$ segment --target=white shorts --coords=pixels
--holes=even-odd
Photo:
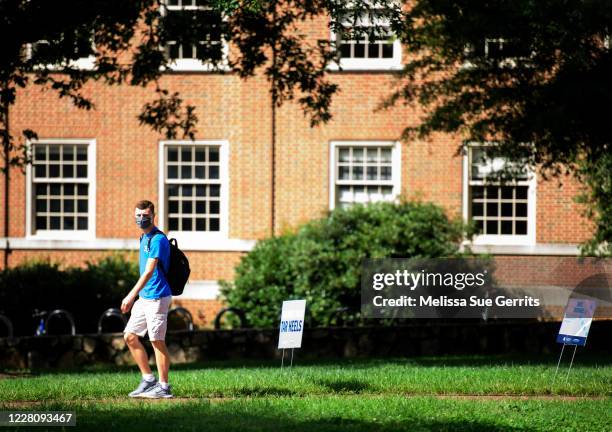
[[[124,330],[124,333],[133,333],[143,337],[148,331],[149,340],[153,341],[158,340],[165,340],[168,312],[172,298],[172,296],[167,296],[159,299],[148,299],[138,298],[133,305],[130,318]]]

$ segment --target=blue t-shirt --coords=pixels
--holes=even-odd
[[[155,226],[148,234],[143,235],[140,242],[139,265],[141,276],[145,271],[148,258],[158,258],[158,265],[155,269],[153,274],[138,295],[144,299],[157,299],[171,295],[171,290],[169,285],[163,272],[159,268],[160,264],[166,272],[169,267],[170,257],[170,247],[169,242],[165,235],[161,234],[154,235],[159,231]],[[148,250],[149,239],[151,239],[150,244],[150,250]]]

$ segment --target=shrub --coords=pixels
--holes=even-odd
[[[97,323],[102,312],[111,307],[119,307],[121,301],[139,277],[138,266],[132,254],[121,254],[117,253],[103,258],[96,262],[87,262],[84,268],[74,267],[61,268],[59,264],[48,261],[32,261],[0,272],[0,312],[9,317],[13,323],[16,335],[33,335],[37,322],[31,317],[34,309],[50,311],[54,309],[66,309],[74,315],[77,333],[97,332]]]
[[[406,202],[401,204],[380,203],[334,210],[325,218],[307,223],[294,232],[260,241],[251,252],[244,257],[236,268],[236,276],[233,282],[221,281],[221,292],[230,305],[244,310],[249,324],[258,327],[271,327],[278,323],[282,300],[306,298],[312,325],[333,325],[341,321],[357,321],[360,316],[360,284],[361,262],[365,258],[449,257],[459,254],[459,244],[465,228],[459,221],[450,221],[441,207],[429,203],[415,202]]]

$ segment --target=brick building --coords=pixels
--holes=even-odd
[[[219,307],[217,280],[232,278],[234,266],[257,241],[271,235],[272,119],[269,84],[262,74],[244,81],[230,71],[212,71],[195,59],[194,48],[177,45],[168,48],[175,65],[161,80],[164,85],[198,108],[197,141],[167,141],[137,121],[137,115],[154,93],[149,89],[88,84],[85,91],[95,101],[95,111],[86,112],[34,86],[21,91],[11,112],[12,130],[34,129],[40,138],[33,146],[34,164],[23,173],[13,168],[10,199],[9,266],[13,266],[33,257],[47,257],[73,266],[118,250],[136,250],[139,231],[133,220],[134,202],[145,198],[156,203],[157,225],[177,239],[192,261],[192,280],[178,303],[190,308],[199,322],[209,323]],[[374,109],[389,91],[407,53],[397,41],[365,43],[347,41],[341,46],[344,71],[330,66],[330,74],[341,90],[332,101],[333,121],[312,129],[298,105],[289,103],[276,110],[275,191],[274,216],[276,233],[318,217],[337,206],[382,199],[419,198],[440,204],[452,215],[476,220],[485,234],[476,237],[473,250],[508,256],[570,257],[578,254],[577,245],[591,235],[591,224],[581,216],[581,208],[573,200],[580,186],[569,178],[562,185],[533,176],[511,186],[483,188],[482,177],[492,167],[476,163],[477,146],[457,155],[462,137],[437,134],[427,141],[398,142],[403,127],[417,122],[419,111],[404,105],[383,112]],[[326,16],[305,24],[305,29],[312,40],[331,37]],[[192,0],[169,1],[178,9]],[[7,237],[0,239],[2,251],[7,246]],[[5,216],[0,207],[0,225]]]

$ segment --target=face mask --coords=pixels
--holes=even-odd
[[[136,223],[140,228],[144,229],[148,228],[151,224],[153,219],[145,216],[137,216],[136,219]]]

